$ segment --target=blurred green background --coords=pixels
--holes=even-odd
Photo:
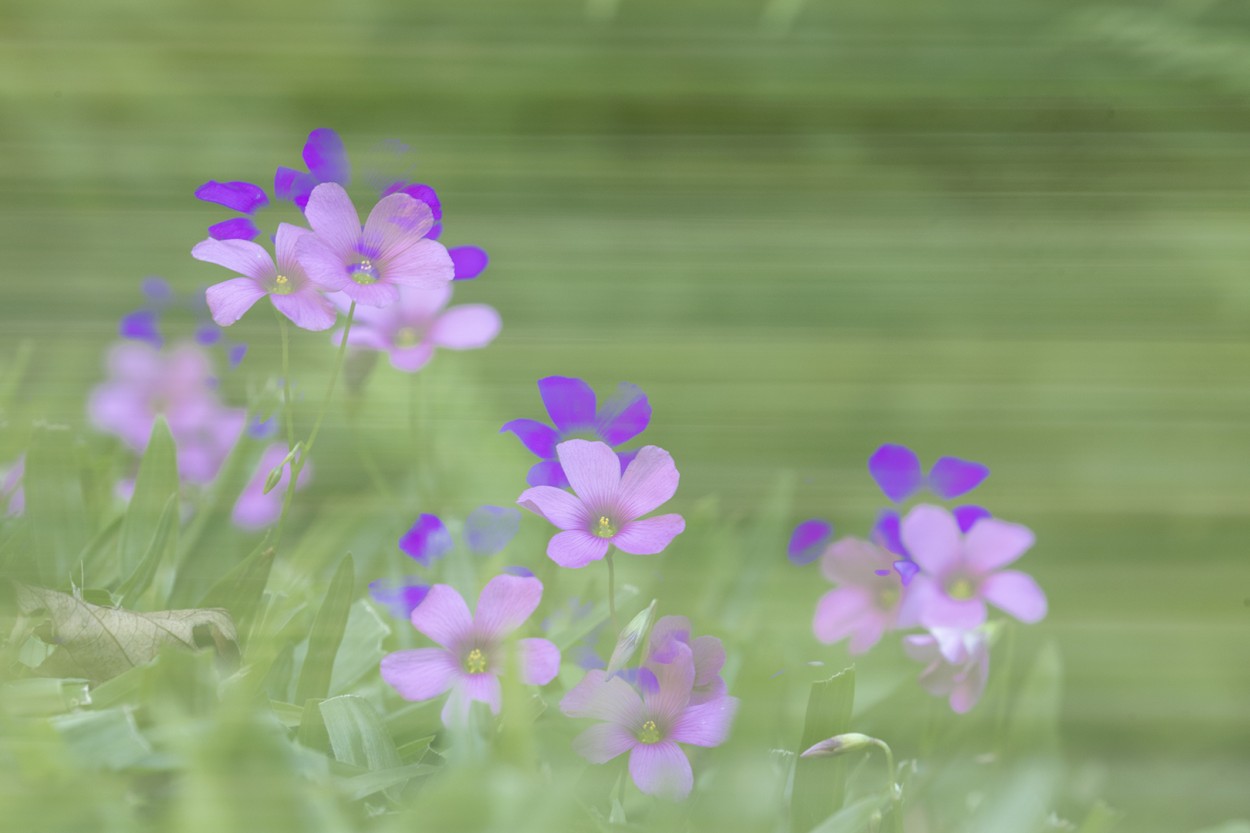
[[[138,280],[157,273],[187,292],[220,276],[187,252],[224,213],[191,197],[207,178],[269,182],[275,164],[294,165],[309,129],[335,127],[352,153],[393,137],[413,145],[417,179],[437,186],[446,212],[445,243],[484,245],[493,265],[459,297],[498,306],[505,331],[489,351],[438,356],[420,389],[442,459],[459,473],[529,465],[514,439],[494,435],[505,419],[541,415],[533,380],[554,373],[585,377],[600,388],[628,379],[649,393],[656,414],[646,439],[674,453],[687,508],[714,494],[727,514],[752,514],[784,473],[794,473],[794,517],[830,516],[843,532],[864,534],[880,501],[864,460],[880,442],[909,443],[929,462],[944,453],[987,462],[994,472],[977,501],[1037,531],[1038,544],[1023,563],[1050,594],[1051,614],[1030,639],[1056,638],[1065,664],[1062,736],[1074,781],[1129,813],[1128,830],[1184,830],[1245,813],[1250,770],[1250,480],[1250,11],[1236,2],[1095,3],[1048,0],[706,0],[184,3],[9,0],[0,11],[0,234],[6,293],[0,309],[0,356],[28,337],[37,345],[23,416],[83,425],[83,399],[120,315],[139,306]],[[319,492],[364,518],[402,509],[370,496],[352,451],[320,461]],[[255,315],[238,330],[254,347],[244,368],[259,378],[273,368],[269,317]],[[520,479],[483,478],[459,509],[514,500]],[[407,413],[382,409],[367,441],[383,459]],[[809,599],[774,599],[777,615],[805,617],[825,583],[811,571]],[[834,665],[843,654],[812,642],[799,648]],[[310,335],[299,354],[326,363],[330,354]],[[752,557],[784,559],[784,534]],[[718,569],[708,553],[690,571]]]

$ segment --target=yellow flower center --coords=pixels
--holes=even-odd
[[[397,332],[394,339],[396,345],[400,347],[409,347],[416,346],[421,341],[421,333],[416,327],[402,327]]]
[[[645,744],[653,744],[658,743],[661,739],[661,735],[655,720],[647,720],[642,726],[638,734],[638,739]]]
[[[294,287],[288,277],[282,274],[277,274],[273,279],[273,285],[271,291],[275,294],[285,295],[293,293]]]
[[[358,285],[370,285],[378,282],[378,276],[375,268],[370,259],[366,258],[362,258],[359,262],[350,267],[351,277]]]
[[[959,578],[947,584],[947,592],[950,597],[956,600],[966,600],[971,599],[974,595],[974,588],[971,582],[965,578]]]
[[[464,666],[466,671],[471,674],[480,674],[486,671],[487,662],[484,654],[479,648],[474,648],[469,652],[464,661]]]
[[[606,516],[600,516],[593,531],[596,536],[602,538],[611,538],[615,536],[617,531],[613,525],[611,519]]]
[[[878,592],[878,606],[884,609],[888,609],[896,603],[900,595],[899,589],[893,587],[888,587]]]

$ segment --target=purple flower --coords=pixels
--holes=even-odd
[[[320,294],[317,279],[311,279],[297,257],[299,241],[312,238],[311,233],[304,229],[284,223],[279,226],[275,241],[277,264],[265,249],[257,244],[243,240],[205,240],[193,247],[192,256],[199,260],[217,264],[237,273],[242,276],[209,287],[205,295],[214,323],[224,327],[234,323],[261,298],[268,296],[275,308],[300,328],[314,331],[325,330],[333,325],[336,318],[334,307]]]
[[[501,708],[499,675],[509,664],[503,652],[507,637],[530,617],[541,600],[543,587],[539,579],[500,575],[490,580],[480,594],[475,615],[471,615],[462,596],[449,585],[435,584],[411,615],[412,626],[442,647],[400,651],[385,656],[381,663],[381,676],[405,699],[416,702],[431,699],[447,691],[451,693],[442,711],[443,724],[450,726],[466,723],[471,701],[485,702],[496,715]],[[518,640],[521,677],[526,684],[542,686],[551,681],[559,671],[560,650],[547,639],[528,638]]]
[[[989,475],[989,469],[984,465],[951,457],[942,457],[934,465],[927,477],[923,474],[919,459],[911,449],[903,445],[885,444],[878,448],[868,461],[868,467],[871,475],[888,498],[896,504],[904,501],[926,486],[943,499],[952,499],[975,489]]]
[[[11,466],[4,470],[0,470],[0,508],[4,508],[5,516],[14,517],[20,516],[24,513],[25,503],[24,489],[22,483],[25,462],[24,455],[20,455]]]
[[[392,615],[400,619],[410,619],[412,611],[421,603],[429,592],[430,587],[419,583],[415,578],[408,577],[397,583],[382,579],[376,580],[368,585],[371,597],[378,603],[386,607]]]
[[[530,451],[542,459],[528,472],[527,481],[531,486],[552,486],[565,489],[570,483],[556,457],[555,448],[563,440],[578,438],[591,438],[615,447],[625,443],[637,436],[647,427],[651,416],[651,408],[645,394],[635,385],[623,382],[614,396],[597,408],[595,393],[587,383],[578,378],[551,376],[538,381],[541,398],[556,428],[531,419],[515,419],[502,426],[501,432],[512,431]],[[633,453],[621,455],[621,468],[626,467]]]
[[[209,359],[204,350],[192,344],[177,345],[170,353],[163,353],[144,343],[124,342],[114,346],[108,354],[107,363],[110,378],[92,391],[88,404],[89,418],[96,428],[117,436],[136,453],[145,451],[157,414],[164,414],[177,447],[177,462],[180,476],[189,482],[206,483],[213,479],[225,457],[243,431],[247,416],[243,410],[227,408],[220,403],[214,390]]]
[[[1019,559],[1034,543],[1033,533],[1024,526],[992,518],[981,519],[963,536],[953,515],[942,507],[920,504],[911,510],[902,523],[901,538],[921,571],[912,581],[899,614],[900,624],[905,627],[918,624],[927,628],[976,628],[985,622],[987,601],[1027,624],[1037,622],[1045,616],[1048,604],[1044,593],[1031,577],[1019,571],[999,569]]]
[[[915,634],[904,637],[904,650],[910,658],[927,664],[919,679],[920,683],[930,694],[949,697],[950,708],[957,713],[966,713],[979,701],[988,680],[989,662],[988,641],[984,631],[934,628],[927,634]]]
[[[288,453],[288,447],[283,443],[273,443],[265,449],[255,472],[235,503],[232,513],[232,520],[236,526],[249,530],[261,529],[277,521],[281,514],[285,492],[290,480],[290,464],[284,465],[278,484],[266,494],[264,488],[270,473],[281,464]],[[312,462],[305,462],[296,485],[297,490],[305,487],[312,475]]]
[[[578,568],[605,557],[612,544],[625,553],[644,555],[660,553],[685,526],[683,516],[670,514],[639,520],[641,516],[655,510],[675,494],[679,475],[668,452],[654,446],[643,447],[622,474],[617,456],[606,443],[572,439],[556,446],[556,454],[575,492],[571,494],[551,486],[535,486],[523,492],[516,502],[522,507],[543,517],[562,530],[549,541],[547,555],[560,566]]]
[[[690,649],[695,672],[690,701],[690,705],[699,705],[726,695],[727,686],[720,673],[724,665],[726,657],[721,639],[707,635],[693,638],[689,620],[683,616],[665,616],[656,622],[649,637],[645,666],[655,671],[654,664],[673,662],[681,645]]]
[[[815,636],[823,642],[832,644],[850,636],[849,651],[853,654],[862,654],[876,644],[884,633],[898,626],[898,614],[903,593],[899,578],[891,568],[895,559],[890,553],[863,539],[847,537],[834,542],[826,551],[821,562],[822,573],[838,587],[827,592],[818,602],[812,625]]]
[[[301,210],[305,209],[311,194],[317,185],[324,183],[336,183],[346,188],[351,182],[351,171],[344,145],[337,132],[329,128],[317,128],[309,134],[302,155],[308,171],[304,172],[282,166],[276,170],[274,182],[275,198],[293,201]]]
[[[800,566],[808,564],[821,556],[833,534],[833,525],[821,519],[810,519],[797,525],[792,534],[788,547],[788,558],[794,564]]]
[[[209,180],[194,191],[197,199],[218,204],[246,215],[212,225],[208,229],[210,238],[217,240],[228,240],[235,239],[251,241],[260,233],[250,218],[258,210],[268,204],[268,197],[260,186],[243,181],[221,182]]]
[[[444,309],[451,298],[452,290],[448,284],[433,288],[398,287],[398,302],[385,307],[359,307],[347,342],[353,347],[386,352],[394,368],[406,372],[414,372],[421,369],[432,357],[436,347],[459,350],[485,348],[501,330],[501,318],[494,308],[481,304],[466,304]]]
[[[468,245],[449,248],[448,252],[454,266],[454,280],[471,280],[482,274],[489,262],[489,258],[485,250],[475,246]]]
[[[130,313],[123,317],[119,323],[119,335],[123,338],[145,342],[156,348],[162,347],[163,342],[158,326],[158,313],[151,309],[143,309]]]
[[[464,539],[469,550],[478,555],[492,555],[503,550],[516,534],[519,528],[520,512],[516,508],[485,505],[473,510],[465,520],[464,527]]]
[[[440,519],[432,514],[422,514],[413,525],[399,540],[398,545],[402,551],[424,566],[428,566],[432,561],[440,558],[453,549],[454,543],[450,534]]]
[[[301,239],[297,251],[300,262],[314,281],[332,290],[341,290],[360,305],[381,307],[393,303],[399,298],[398,286],[435,288],[451,280],[455,270],[446,250],[441,244],[424,238],[434,221],[429,206],[404,194],[391,194],[377,203],[362,229],[356,209],[342,187],[334,183],[325,183],[314,188],[305,209],[306,218],[317,235]]]
[[[697,673],[690,647],[680,642],[672,644],[672,656],[669,662],[656,662],[638,672],[642,696],[621,677],[606,678],[604,671],[592,670],[561,700],[560,709],[570,717],[602,720],[573,739],[573,750],[592,763],[605,763],[628,752],[630,776],[643,793],[677,799],[688,797],[694,782],[690,762],[678,743],[715,748],[726,740],[739,701],[725,694],[697,704],[690,702]]]

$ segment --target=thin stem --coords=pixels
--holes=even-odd
[[[605,557],[608,571],[608,599],[609,611],[612,624],[613,632],[619,635],[620,631],[619,623],[617,617],[615,602],[615,582],[613,553],[610,547]]]
[[[298,459],[298,466],[302,469],[304,462],[310,455],[329,407],[333,392],[344,363],[348,338],[353,321],[356,303],[353,299],[350,305],[336,359],[322,404],[311,432]],[[293,476],[298,473],[293,470]]]
[[[286,318],[278,312],[275,306],[275,314],[278,320],[281,335],[282,374],[283,396],[283,411],[288,450],[295,445],[293,410],[291,406],[290,377],[289,346],[289,326]]]

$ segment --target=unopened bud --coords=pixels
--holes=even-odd
[[[832,737],[818,743],[801,753],[800,757],[807,758],[834,757],[880,743],[877,739],[860,733],[844,733]]]
[[[263,493],[267,494],[277,487],[281,480],[285,469],[291,463],[302,448],[302,443],[296,443],[282,460],[268,475],[264,486]]]
[[[653,600],[648,607],[636,615],[619,635],[605,673],[609,677],[624,668],[632,658],[644,635],[650,626],[657,604],[657,600]]]

